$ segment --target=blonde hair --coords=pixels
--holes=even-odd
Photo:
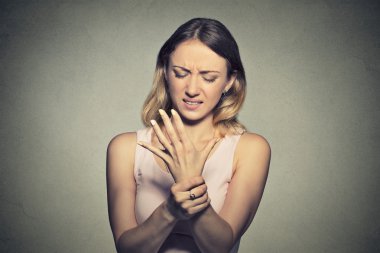
[[[237,44],[231,34],[225,26],[217,20],[202,18],[195,18],[180,26],[168,40],[163,45],[158,54],[152,89],[144,102],[141,118],[146,127],[150,126],[150,120],[155,120],[162,125],[162,120],[158,112],[159,109],[164,109],[170,116],[170,109],[172,109],[172,103],[169,96],[168,87],[165,77],[165,73],[169,58],[177,45],[189,39],[198,39],[216,53],[226,59],[228,79],[232,78],[232,74],[237,76],[227,93],[223,94],[219,102],[214,109],[214,115],[213,122],[221,136],[228,134],[241,134],[247,130],[237,119],[237,115],[243,104],[246,93],[246,84],[244,68],[241,61]]]

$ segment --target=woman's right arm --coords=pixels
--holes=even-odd
[[[109,220],[113,235],[117,252],[157,252],[165,240],[172,230],[177,220],[168,210],[168,206],[166,201],[161,204],[144,223],[138,225],[135,216],[135,205],[136,185],[134,177],[134,158],[136,146],[136,133],[124,133],[113,138],[110,142],[107,149],[107,166],[106,170],[107,176],[107,193]]]

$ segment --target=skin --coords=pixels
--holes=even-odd
[[[268,173],[271,153],[269,144],[262,136],[252,133],[246,133],[241,136],[235,152],[233,164],[233,174],[223,206],[218,214],[212,207],[207,192],[207,186],[202,176],[203,165],[218,143],[218,133],[213,124],[213,109],[220,99],[222,92],[228,90],[233,84],[235,76],[227,77],[227,67],[226,60],[218,55],[198,40],[191,40],[181,43],[171,55],[165,75],[168,82],[170,96],[173,104],[172,119],[164,111],[160,111],[164,124],[160,127],[155,121],[151,121],[154,132],[152,143],[136,142],[136,133],[120,134],[112,139],[107,150],[107,187],[110,223],[118,252],[157,252],[165,241],[178,221],[186,221],[190,226],[192,236],[201,252],[228,252],[249,226],[258,208],[264,189]],[[133,171],[135,147],[136,143],[153,152],[161,163],[163,169],[167,166],[175,182],[171,188],[171,195],[153,213],[144,223],[137,225],[134,211],[136,188]],[[194,194],[195,199],[190,199],[190,193]]]
[[[213,109],[220,99],[223,91],[228,91],[237,76],[233,75],[228,81],[227,76],[227,64],[226,60],[211,50],[198,40],[190,40],[180,44],[170,57],[168,67],[166,71],[166,79],[169,84],[169,93],[173,104],[173,108],[177,111],[185,122],[187,126],[194,126],[194,128],[206,130],[204,138],[210,138],[208,134],[214,127],[212,123],[213,119]],[[183,100],[193,100],[203,102],[197,110],[188,110]],[[194,136],[194,140],[198,141],[201,136]]]

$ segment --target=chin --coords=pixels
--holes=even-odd
[[[180,115],[183,122],[187,124],[193,125],[198,123],[210,116],[212,117],[212,113],[207,113],[199,111],[199,112],[183,110],[179,109],[179,111],[177,108],[177,111]]]

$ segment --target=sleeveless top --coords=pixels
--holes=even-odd
[[[134,167],[134,175],[136,183],[136,193],[135,214],[138,224],[143,223],[153,212],[159,205],[167,199],[170,194],[170,189],[174,181],[170,173],[162,170],[159,166],[154,157],[152,152],[136,144],[135,162]],[[218,214],[223,205],[232,176],[233,168],[233,158],[237,143],[241,135],[227,135],[221,139],[219,144],[214,151],[206,161],[202,174],[207,186],[209,196],[211,200],[211,205]],[[185,221],[179,221],[162,246],[159,252],[166,253],[193,253],[200,252],[191,235],[190,229]],[[152,128],[146,128],[137,131],[137,141],[141,141],[151,143]],[[238,252],[239,244],[240,240],[238,239],[230,253],[234,253]]]

